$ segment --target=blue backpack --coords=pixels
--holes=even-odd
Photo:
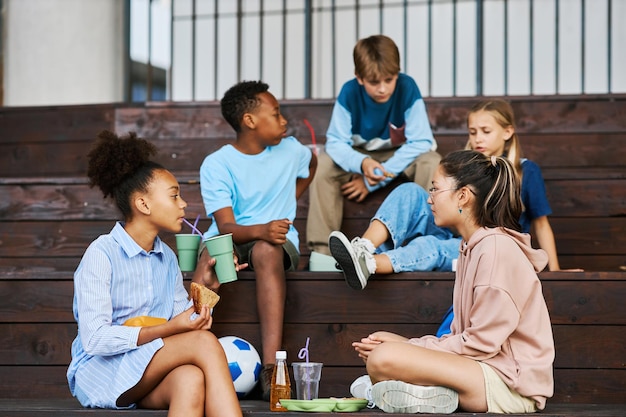
[[[448,310],[447,310],[445,314],[438,330],[437,331],[436,336],[439,337],[450,333],[451,332],[450,327],[454,316],[453,313],[453,308],[451,305]]]

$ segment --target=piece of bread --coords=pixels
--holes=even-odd
[[[203,305],[207,305],[209,308],[213,308],[218,302],[221,297],[216,293],[203,285],[192,282],[190,288],[191,296],[193,300],[195,312],[199,314]]]

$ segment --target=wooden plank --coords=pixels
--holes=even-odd
[[[626,236],[623,232],[626,228],[626,217],[604,218],[587,218],[583,219],[571,218],[556,218],[550,218],[557,245],[557,252],[561,255],[619,255],[626,259]],[[343,221],[342,230],[348,237],[359,236],[367,229],[370,218],[348,218]],[[305,222],[296,220],[295,225],[298,230],[305,230]]]
[[[117,109],[115,116],[115,127],[118,132],[135,131],[141,137],[153,139],[161,139],[174,137],[181,138],[235,138],[235,132],[222,117],[218,102],[207,102],[198,104],[184,103],[168,103],[161,106],[144,106],[138,104],[131,108]],[[281,102],[281,112],[288,121],[287,134],[302,138],[303,143],[310,143],[310,132],[304,123],[305,119],[309,120],[317,136],[323,137],[328,126],[333,104],[333,100],[287,100]]]
[[[130,413],[135,417],[144,417],[167,416],[167,410],[156,410],[136,409],[131,411],[125,410],[109,410],[85,409],[74,399],[36,399],[0,399],[0,411],[4,417],[71,417],[101,415],[114,416],[126,416]],[[626,406],[622,404],[586,404],[556,403],[550,399],[545,410],[540,411],[543,417],[613,417],[626,415]],[[244,416],[265,417],[275,417],[275,412],[270,412],[268,403],[263,401],[246,399],[239,402]],[[394,416],[400,416],[404,414],[388,414],[377,408],[365,408],[358,412],[349,413],[350,415],[371,417]],[[302,412],[282,412],[282,417],[296,417],[301,416]],[[461,411],[455,411],[454,416],[475,416],[477,413],[468,413]],[[319,417],[335,417],[337,413],[315,413]],[[508,414],[513,417],[525,417],[529,414]],[[429,414],[434,417],[443,417],[448,415],[436,414]]]
[[[81,257],[88,245],[101,234],[109,233],[113,226],[113,221],[44,221],[0,222],[0,236],[11,236],[10,240],[0,240],[0,257],[18,258],[25,257]],[[588,218],[583,221],[575,218],[552,218],[551,222],[557,244],[558,255],[618,255],[626,258],[626,236],[623,232],[626,228],[626,216],[611,218]],[[342,230],[349,237],[359,236],[366,230],[370,218],[350,218],[343,221]],[[300,252],[308,256],[309,251],[306,245],[306,221],[297,218],[293,224],[300,233]],[[161,237],[169,246],[175,249],[174,234],[163,233]],[[204,231],[208,226],[208,222],[203,220],[200,225]]]
[[[626,125],[626,117],[624,117],[624,95],[607,95],[591,97],[571,96],[501,97],[511,102],[516,118],[517,132],[524,136],[529,132],[558,133],[567,133],[584,131],[591,132],[623,132]],[[480,99],[473,97],[462,97],[444,98],[425,98],[427,109],[435,135],[445,133],[466,133],[466,119],[468,110]]]
[[[303,273],[288,280],[285,312],[286,322],[295,324],[334,323],[339,319],[343,323],[367,323],[378,325],[390,323],[421,324],[438,324],[452,301],[453,274],[444,274],[435,279],[428,279],[428,275],[396,274],[403,279],[394,280],[394,276],[374,276],[364,291],[354,291],[347,286],[340,273],[325,273],[327,280],[300,278],[308,275]],[[596,280],[580,281],[548,280],[543,282],[544,295],[550,312],[553,324],[626,325],[626,280],[604,281]],[[0,316],[0,322],[73,322],[72,309],[73,281],[46,281],[45,286],[36,281],[0,281],[0,296],[4,301]],[[252,274],[241,274],[241,279],[220,289],[222,299],[214,314],[216,322],[235,323],[257,322],[255,284]]]
[[[116,104],[107,104],[64,106],[9,107],[0,107],[0,141],[4,144],[12,143],[17,144],[46,141],[61,142],[86,139],[91,140],[103,129],[113,129],[115,107],[126,106],[117,102]]]
[[[41,220],[114,220],[120,217],[117,209],[111,199],[104,199],[98,189],[89,187],[86,177],[81,181],[63,184],[16,184],[0,185],[0,214],[4,221]],[[556,180],[546,181],[548,196],[553,212],[550,218],[563,217],[611,217],[626,216],[626,178],[609,180],[608,178],[588,180]],[[362,203],[345,200],[344,215],[348,218],[371,218],[394,187],[374,193]],[[181,185],[181,194],[188,204],[186,210],[187,216],[193,218],[197,215],[206,216],[200,191],[200,185],[196,182],[186,183],[179,181]],[[307,219],[309,196],[307,191],[298,202],[297,218]]]
[[[340,274],[334,273],[334,281],[330,280],[321,285],[319,281],[306,281],[294,280],[289,282],[285,315],[291,323],[332,323],[340,316],[345,323],[357,323],[370,321],[374,323],[403,322],[438,323],[451,302],[452,281],[400,281],[393,285],[379,281],[370,283],[371,291],[356,292],[346,286]],[[0,297],[6,300],[0,313],[0,322],[73,322],[72,312],[73,283],[69,281],[47,281],[45,287],[36,281],[0,281]],[[255,285],[253,279],[241,279],[220,289],[222,300],[215,312],[216,321],[235,322],[257,322],[256,312]],[[406,309],[406,294],[414,294],[410,308]],[[347,299],[351,299],[350,308],[345,304]]]
[[[626,174],[622,161],[626,159],[626,149],[623,145],[626,141],[626,133],[579,133],[575,134],[533,134],[524,138],[524,155],[539,164],[547,179],[550,179],[550,171],[561,167],[582,168],[575,171],[577,176],[585,176],[587,171],[592,168],[612,168],[621,174],[613,174],[623,178]],[[7,142],[0,143],[0,175],[14,177],[44,174],[63,175],[86,175],[86,156],[98,132],[95,132],[83,139],[63,142],[49,141],[17,143]],[[176,174],[180,171],[196,171],[196,176],[202,162],[206,156],[224,145],[233,143],[234,139],[228,136],[212,138],[200,137],[175,137],[147,138],[157,146],[158,153],[154,159]],[[443,155],[465,147],[466,135],[443,135],[437,137],[439,152]],[[307,136],[296,135],[302,143],[311,143]],[[326,140],[321,137],[318,143],[322,143]]]
[[[502,97],[510,102],[515,112],[518,131],[522,134],[533,132],[566,133],[585,131],[590,132],[617,132],[625,130],[624,111],[625,96],[617,94],[609,95],[579,96]],[[119,131],[136,130],[141,136],[155,138],[182,135],[186,134],[195,137],[209,135],[213,132],[232,133],[232,129],[222,119],[217,101],[200,103],[161,103],[157,105],[134,104],[131,108],[117,109],[115,128]],[[430,97],[425,99],[427,111],[435,134],[466,134],[466,120],[468,109],[479,100],[475,97]],[[305,136],[308,131],[302,122],[306,118],[320,136],[324,134],[331,116],[334,100],[281,100],[281,111],[298,135]]]
[[[626,387],[626,373],[622,370],[563,370],[555,370],[555,394],[552,399],[548,400],[548,405],[557,403],[624,404],[623,392]],[[65,374],[67,370],[67,366],[2,366],[0,370],[0,398],[9,399],[29,399],[48,398],[71,399]],[[356,367],[323,367],[319,396],[324,397],[334,396],[339,397],[350,396],[349,385],[357,377],[365,373],[364,365]],[[594,414],[582,414],[589,417]],[[614,414],[599,414],[613,416]]]
[[[301,324],[287,323],[284,327],[284,338],[283,347],[288,353],[288,357],[294,360],[307,339],[310,338],[310,360],[323,362],[327,366],[358,366],[362,364],[350,344],[375,331],[382,330],[394,332],[409,337],[417,337],[427,334],[435,334],[439,324],[403,324],[393,323],[375,324],[313,323]],[[73,323],[0,323],[0,366],[17,365],[68,365],[71,359],[71,344],[77,333],[77,325]],[[626,350],[626,339],[621,335],[622,331],[612,325],[557,325],[553,326],[556,351],[555,369],[623,369],[623,354]],[[227,323],[216,316],[212,330],[217,337],[233,335],[243,338],[253,344],[260,351],[261,341],[258,323]],[[602,349],[598,351],[598,344],[603,345]]]
[[[519,133],[519,137],[523,151],[523,157],[530,159],[539,165],[544,172],[557,167],[580,167],[586,169],[590,167],[609,167],[614,166],[621,167],[621,172],[625,170],[623,162],[626,158],[626,149],[623,145],[626,141],[626,132],[622,131],[596,133],[585,130],[574,132],[559,132],[545,133],[541,131]],[[442,156],[453,151],[465,148],[468,138],[466,130],[455,134],[435,134],[438,145],[438,151]],[[581,171],[579,175],[585,175]]]

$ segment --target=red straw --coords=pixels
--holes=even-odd
[[[313,152],[316,154],[314,155],[318,155],[318,151],[317,149],[315,133],[313,128],[307,119],[303,119],[304,124],[308,127],[309,130],[311,135],[311,139],[313,146]]]

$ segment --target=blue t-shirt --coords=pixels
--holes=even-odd
[[[530,233],[531,221],[539,217],[550,215],[552,212],[549,203],[547,199],[545,186],[540,167],[534,162],[527,159],[522,159],[522,171],[521,198],[524,206],[524,210],[520,218],[520,223],[523,233]]]
[[[415,81],[408,75],[399,73],[395,89],[389,100],[384,103],[376,103],[355,78],[344,84],[335,103],[327,132],[326,151],[333,161],[345,171],[361,173],[361,164],[366,155],[353,149],[355,147],[370,151],[398,148],[395,154],[382,164],[386,171],[397,175],[403,171],[420,155],[431,150],[436,150],[436,144],[430,125],[423,98]],[[390,179],[372,187],[366,182],[370,191],[381,187],[390,181]]]
[[[200,168],[200,181],[202,198],[207,215],[214,221],[204,235],[205,239],[220,233],[212,213],[226,207],[232,207],[236,223],[245,226],[267,223],[271,221],[286,218],[293,221],[297,210],[296,189],[296,179],[309,177],[309,166],[312,154],[310,150],[299,142],[294,136],[285,138],[277,145],[268,147],[261,153],[254,155],[241,153],[231,145],[226,145],[206,157]],[[291,225],[286,237],[298,248],[299,242],[297,230]]]

